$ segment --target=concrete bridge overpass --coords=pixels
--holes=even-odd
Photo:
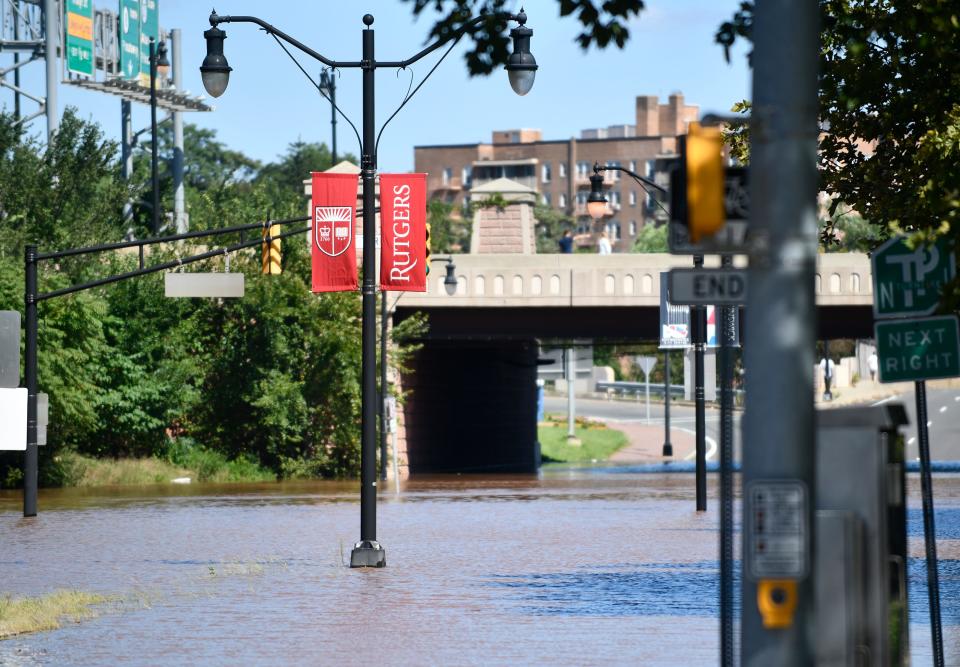
[[[419,310],[430,314],[432,339],[597,338],[631,340],[658,340],[659,330],[660,273],[676,267],[691,267],[690,257],[656,253],[642,254],[585,255],[581,254],[510,255],[475,254],[454,256],[458,285],[455,294],[447,294],[443,286],[444,272],[437,264],[426,293],[404,293],[397,302],[395,316],[399,321]],[[816,283],[819,338],[872,337],[872,283],[868,255],[855,253],[819,254]],[[719,265],[717,258],[708,258],[706,266]]]
[[[535,417],[538,339],[578,339],[653,341],[659,338],[660,273],[675,267],[690,267],[691,258],[666,254],[563,255],[475,254],[454,256],[458,286],[452,295],[443,286],[445,271],[436,263],[425,294],[404,293],[397,301],[393,315],[396,323],[419,311],[429,314],[430,330],[413,364],[416,372],[401,379],[406,392],[398,450],[410,473],[449,472],[534,472],[539,465]],[[837,253],[819,256],[816,283],[819,338],[872,337],[872,286],[869,257],[862,254]],[[748,345],[750,333],[744,327],[743,336]]]

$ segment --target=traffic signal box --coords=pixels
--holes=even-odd
[[[265,275],[278,275],[282,273],[281,260],[281,239],[275,238],[281,234],[281,225],[272,225],[268,228],[264,227],[262,234],[262,267],[261,272]],[[266,240],[270,237],[269,242]]]
[[[674,220],[687,227],[690,240],[695,243],[705,236],[714,234],[722,228],[725,222],[724,193],[725,184],[721,133],[718,127],[701,127],[699,123],[694,122],[689,124],[688,135],[678,137],[678,147],[680,155],[679,166],[671,175],[671,204]]]
[[[431,236],[431,227],[430,223],[425,223],[425,270],[426,268],[425,274],[429,276],[430,270],[431,242],[430,238]]]

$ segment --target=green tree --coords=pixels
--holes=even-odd
[[[575,221],[571,216],[538,202],[534,209],[536,236],[536,253],[559,253],[558,243],[564,232],[575,228]]]
[[[960,235],[957,219],[960,208],[960,106],[955,95],[944,94],[960,85],[960,63],[955,55],[960,47],[960,8],[949,0],[868,2],[864,0],[821,0],[821,68],[819,102],[822,131],[819,152],[823,189],[833,197],[826,232],[831,237],[838,210],[852,208],[880,229],[878,240],[892,229],[913,232],[919,241],[943,234]],[[738,37],[750,38],[754,5],[745,1],[735,16],[718,30],[717,39],[728,50]]]
[[[473,46],[464,55],[470,75],[487,75],[497,66],[505,64],[510,53],[509,42],[503,21],[494,16],[494,12],[504,11],[509,3],[505,0],[405,0],[413,5],[413,12],[416,17],[431,7],[439,15],[428,36],[429,41],[450,36],[465,26],[471,18],[486,13],[486,19],[466,32],[473,41]],[[644,8],[644,0],[558,0],[560,17],[574,16],[580,23],[583,30],[574,38],[581,48],[585,50],[594,45],[602,49],[613,43],[621,49],[630,37],[626,23]],[[536,17],[531,17],[530,24],[536,24]]]
[[[455,206],[437,199],[431,199],[427,205],[427,221],[430,225],[430,244],[432,253],[448,253],[469,251],[472,219],[465,215],[455,215]]]
[[[643,225],[635,239],[633,247],[633,252],[642,253],[664,253],[669,252],[667,237],[667,225],[658,225],[648,222]]]

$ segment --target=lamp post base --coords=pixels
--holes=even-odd
[[[380,568],[385,567],[386,563],[385,554],[385,550],[377,541],[363,541],[356,543],[351,553],[350,568],[371,567]]]
[[[662,450],[662,457],[673,457],[673,447],[671,443],[668,442],[663,445]]]

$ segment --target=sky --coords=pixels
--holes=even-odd
[[[729,65],[712,37],[721,22],[731,17],[740,0],[646,0],[647,9],[629,22],[630,38],[626,48],[582,51],[574,41],[580,24],[575,18],[559,16],[559,0],[523,0],[529,26],[534,32],[530,48],[540,66],[532,92],[522,98],[512,93],[506,73],[499,69],[487,77],[469,77],[463,58],[468,42],[460,43],[385,130],[379,148],[379,168],[384,171],[411,171],[414,146],[489,141],[493,129],[539,128],[547,140],[579,136],[581,129],[634,123],[634,98],[638,95],[658,95],[664,103],[669,93],[682,92],[687,103],[699,105],[701,112],[727,112],[734,102],[749,97],[750,79],[743,48],[735,52]],[[224,96],[206,100],[216,108],[212,113],[185,113],[185,121],[214,129],[226,145],[262,161],[273,161],[296,140],[331,142],[330,108],[273,39],[252,24],[222,24],[227,34],[224,51],[233,71]],[[421,50],[434,20],[430,9],[414,20],[410,3],[397,0],[279,0],[267,3],[254,0],[218,0],[214,6],[220,15],[256,15],[333,60],[360,60],[363,13],[374,14],[377,59],[402,60]],[[195,0],[158,0],[162,28],[183,30],[184,89],[195,95],[205,94],[198,69],[205,54],[204,32],[211,6]],[[402,101],[412,78],[415,86],[439,59],[442,48],[405,71],[377,70],[375,91],[377,130]],[[120,138],[120,100],[113,96],[61,84],[58,103],[77,107],[81,116],[98,121],[110,137]],[[337,81],[337,104],[359,129],[361,120],[361,75],[359,70],[342,70]],[[359,154],[359,144],[348,124],[339,118],[337,152]],[[43,61],[25,67],[23,85],[30,91],[43,94]],[[149,106],[134,103],[134,129],[149,125]],[[321,65],[303,54],[299,62],[317,79]],[[13,94],[0,91],[0,104],[12,110]],[[93,0],[95,8],[116,8],[117,1]],[[45,133],[42,117],[32,123],[31,132]],[[1,66],[13,58],[0,53]],[[24,99],[24,111],[33,104]]]

